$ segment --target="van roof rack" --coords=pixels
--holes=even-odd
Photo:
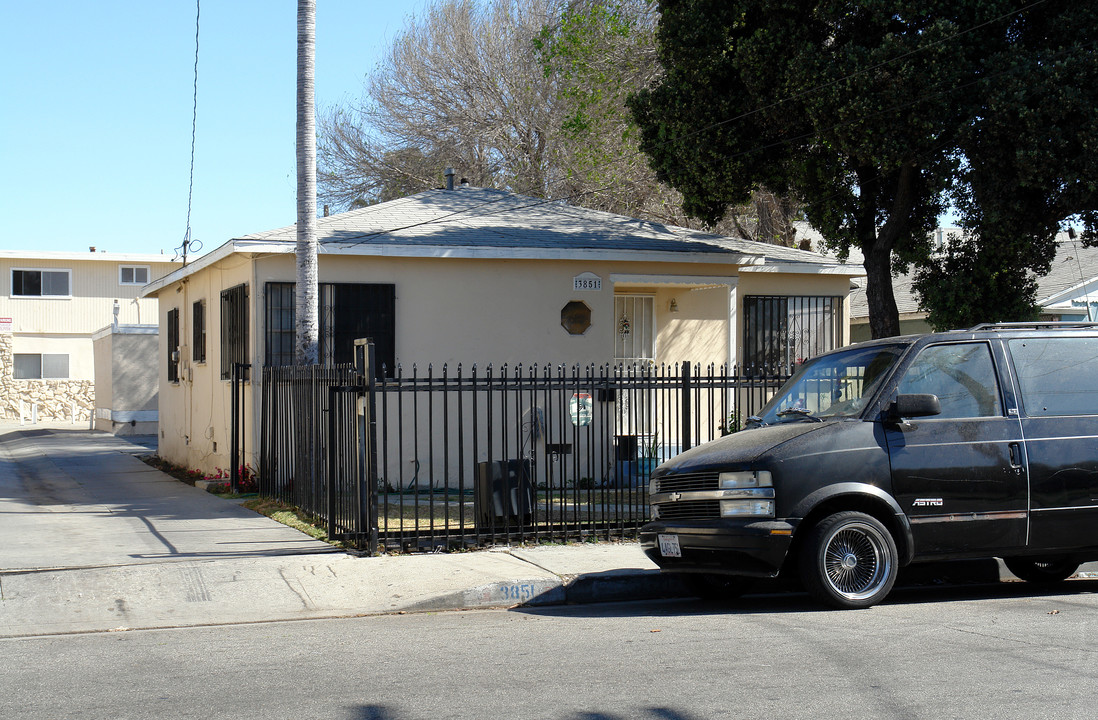
[[[1039,321],[1035,322],[1015,322],[983,323],[968,329],[972,331],[1006,329],[1031,329],[1054,328],[1089,328],[1098,327],[1098,322],[1068,321]]]

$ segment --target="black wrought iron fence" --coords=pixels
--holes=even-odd
[[[263,368],[260,429],[258,487],[259,493],[293,505],[324,519],[328,519],[329,446],[340,444],[341,437],[331,438],[328,418],[331,399],[330,387],[363,385],[363,381],[351,364],[336,366],[291,366]],[[336,490],[340,494],[349,494],[362,478],[342,478],[347,487]]]
[[[787,378],[783,375],[741,377],[722,368],[699,369],[687,363],[680,366],[600,367],[493,366],[404,372],[400,368],[388,378],[374,381],[349,369],[269,368],[264,370],[260,489],[328,520],[334,533],[375,550],[375,544],[411,550],[462,547],[517,541],[629,538],[648,520],[647,484],[652,468],[691,446],[740,429],[743,419],[757,411]]]

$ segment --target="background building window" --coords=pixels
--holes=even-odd
[[[221,292],[221,378],[226,380],[231,379],[233,365],[239,363],[248,363],[248,294],[246,285],[242,284]]]
[[[743,308],[744,337],[742,365],[744,374],[788,373],[795,364],[843,345],[842,330],[842,298],[821,296],[745,296]]]
[[[322,283],[319,288],[319,361],[326,365],[350,363],[354,361],[354,339],[373,338],[379,377],[383,366],[391,376],[395,363],[395,284],[344,283],[340,284]],[[295,283],[267,283],[265,295],[266,314],[265,363],[270,366],[290,365],[294,363],[295,323]]]
[[[179,382],[178,366],[179,368],[179,346],[180,342],[179,315],[179,311],[176,307],[167,312],[167,374],[169,382],[174,383]]]
[[[12,296],[19,297],[67,297],[71,296],[70,285],[71,270],[23,270],[13,269],[12,274]]]
[[[120,273],[120,284],[125,285],[146,285],[149,281],[149,268],[146,266],[128,266],[124,265],[119,267]]]
[[[192,360],[197,363],[205,363],[206,359],[206,335],[205,312],[205,300],[201,300],[194,303],[192,309]]]
[[[69,379],[69,356],[65,354],[27,354],[15,353],[13,357],[13,379]]]

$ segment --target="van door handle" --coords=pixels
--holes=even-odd
[[[1010,461],[1011,467],[1016,474],[1022,474],[1023,470],[1021,449],[1020,444],[1016,442],[1009,443]]]

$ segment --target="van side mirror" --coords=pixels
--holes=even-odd
[[[940,401],[935,394],[899,394],[894,402],[889,405],[887,412],[887,418],[891,421],[898,421],[908,418],[925,417],[937,415],[941,413]]]

